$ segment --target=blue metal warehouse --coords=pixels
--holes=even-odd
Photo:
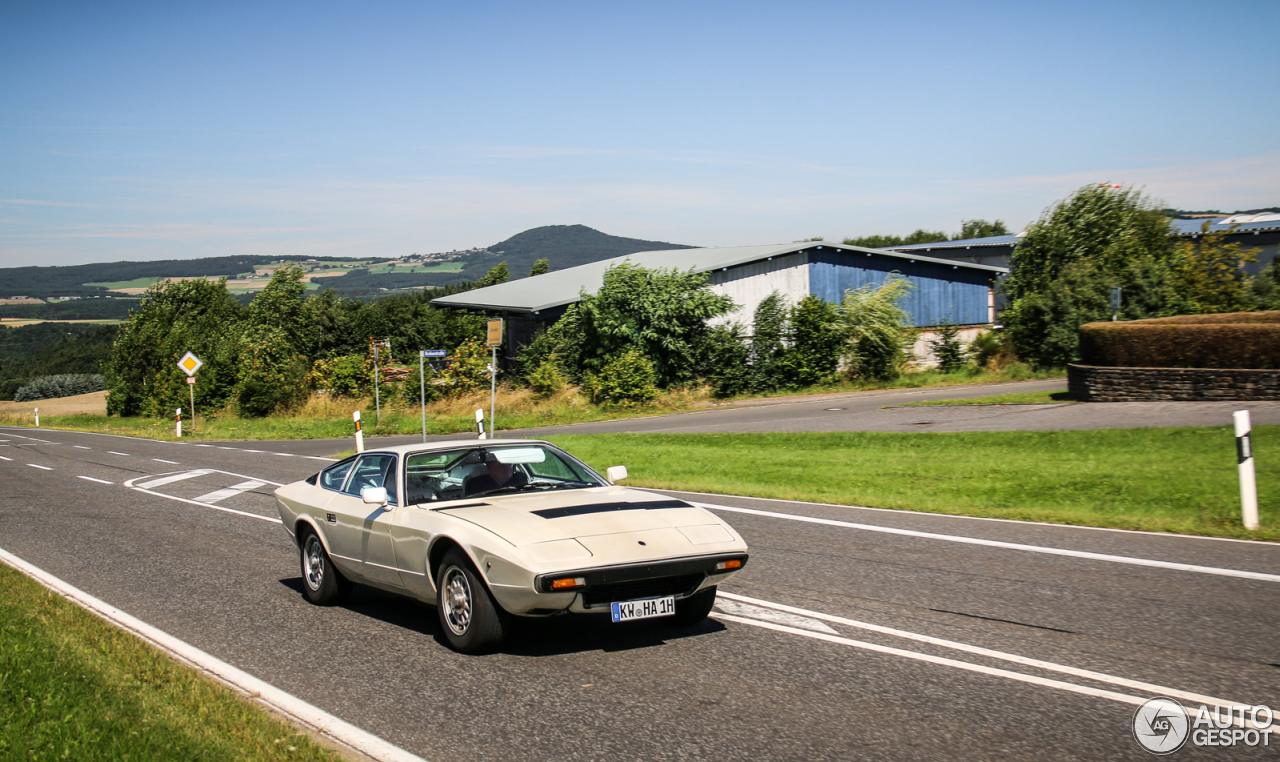
[[[724,319],[750,325],[755,308],[761,300],[777,290],[792,304],[811,294],[838,304],[846,290],[884,282],[891,272],[902,273],[915,287],[903,304],[915,326],[928,327],[947,321],[962,325],[979,325],[994,322],[992,288],[996,277],[1007,272],[1005,268],[839,244],[807,242],[791,244],[670,250],[642,252],[444,297],[433,300],[434,305],[482,310],[508,318],[508,351],[526,343],[537,328],[555,321],[583,293],[593,293],[602,285],[605,270],[627,261],[644,267],[708,273],[712,289],[731,296],[739,308]]]

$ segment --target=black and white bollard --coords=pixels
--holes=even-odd
[[[1235,411],[1233,415],[1238,459],[1238,466],[1242,505],[1243,526],[1248,530],[1258,529],[1259,523],[1255,469],[1250,437],[1251,429],[1249,410]]]
[[[175,414],[176,424],[175,429],[176,433],[176,437],[181,438],[182,434],[182,427],[181,408],[175,408]]]
[[[364,447],[363,434],[361,426],[361,415],[359,410],[353,412],[353,418],[355,425],[355,430],[356,446],[357,452],[364,453]]]
[[[484,424],[484,413],[482,408],[476,410],[475,417],[478,429],[478,438],[482,440],[486,439]]]
[[[39,409],[37,406],[34,410],[34,419],[35,423],[34,424],[37,429],[40,425],[39,420]]]

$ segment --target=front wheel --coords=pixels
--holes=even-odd
[[[349,592],[351,584],[334,566],[319,537],[313,532],[307,532],[300,548],[300,560],[303,579],[303,590],[307,599],[314,604],[325,606],[340,602]]]
[[[468,558],[462,551],[455,548],[445,553],[437,579],[437,610],[444,635],[453,649],[462,653],[475,654],[491,651],[501,645],[508,622],[508,616],[493,599],[484,582],[480,580]]]
[[[700,591],[689,597],[675,602],[676,612],[668,621],[672,624],[686,626],[697,624],[707,617],[714,605],[717,592],[716,586],[711,586]]]

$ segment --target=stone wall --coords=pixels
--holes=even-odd
[[[1097,402],[1142,401],[1280,400],[1280,370],[1171,368],[1105,367],[1068,365],[1068,383],[1071,394],[1077,400]]]

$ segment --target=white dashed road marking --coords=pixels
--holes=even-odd
[[[110,454],[129,457],[127,456],[130,456],[128,454],[114,451],[108,451],[109,455]]]
[[[26,464],[35,468],[45,470],[54,470],[51,468],[46,466],[35,464]]]
[[[97,483],[111,485],[115,483],[108,481],[99,479],[92,477],[82,475],[78,475],[77,478]]]
[[[180,463],[172,461],[165,460],[157,458],[152,458],[153,461],[162,463],[176,465]]]
[[[8,457],[0,456],[0,459],[7,461],[11,461],[14,459]]]
[[[202,503],[211,504],[216,503],[222,500],[265,485],[262,481],[251,480],[236,485],[200,496],[195,498],[195,501]]]
[[[86,446],[74,445],[73,447],[77,449],[84,449],[88,450],[93,448],[91,448]]]

